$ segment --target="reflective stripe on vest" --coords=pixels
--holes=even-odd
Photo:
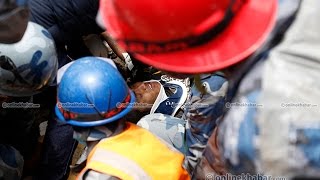
[[[116,153],[102,149],[97,149],[91,158],[91,161],[94,161],[103,163],[121,171],[130,176],[135,180],[140,180],[142,179],[147,180],[151,179],[146,172],[142,169],[134,162],[124,157],[119,155]]]
[[[84,169],[77,178],[82,179],[83,175],[89,170],[93,170],[100,173],[105,174],[126,180],[149,180],[147,179],[160,180],[164,179],[171,180],[189,180],[190,178],[187,172],[182,166],[184,157],[181,153],[171,149],[164,144],[155,136],[148,131],[131,123],[127,123],[127,127],[122,133],[112,137],[101,140],[93,149],[89,155],[85,169]]]

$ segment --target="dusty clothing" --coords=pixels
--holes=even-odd
[[[194,168],[201,157],[209,138],[211,135],[218,122],[222,116],[224,107],[227,97],[228,81],[221,75],[216,74],[211,76],[204,76],[201,81],[203,86],[206,88],[206,94],[201,94],[194,84],[192,88],[192,97],[190,101],[190,105],[186,111],[184,119],[187,120],[186,127],[186,141],[187,151],[186,156],[187,162],[187,166],[190,172],[193,172]]]
[[[185,129],[186,121],[180,118],[173,117],[169,115],[158,113],[153,113],[155,114],[150,114],[143,117],[137,124],[137,125],[142,127],[148,130],[152,133],[159,137],[171,145],[185,155],[187,150],[185,140]]]
[[[278,176],[282,175],[290,178],[295,176],[312,177],[320,178],[320,119],[320,86],[319,82],[320,76],[320,25],[319,23],[320,13],[318,9],[320,2],[316,0],[311,0],[307,1],[302,1],[301,6],[297,15],[296,19],[288,30],[282,43],[271,52],[265,64],[260,102],[264,103],[265,107],[259,113],[256,122],[258,127],[260,127],[259,140],[260,144],[259,153],[261,160],[262,169],[264,173]],[[262,142],[271,142],[267,144]]]

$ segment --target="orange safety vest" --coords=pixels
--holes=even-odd
[[[182,166],[184,159],[183,154],[174,149],[167,146],[165,142],[161,140],[148,131],[132,123],[127,123],[127,128],[122,133],[112,137],[103,139],[93,148],[88,157],[86,166],[79,175],[77,179],[82,179],[85,172],[89,169],[102,173],[117,177],[124,180],[146,180],[150,179],[157,180],[189,180],[190,178],[189,174]]]

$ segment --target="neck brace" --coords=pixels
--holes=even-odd
[[[159,105],[161,103],[167,99],[168,99],[168,97],[165,92],[163,85],[157,80],[151,80],[149,81],[144,81],[147,82],[158,82],[160,85],[160,90],[158,95],[150,111],[150,114],[153,114],[155,112]]]
[[[161,86],[160,91],[155,102],[154,103],[149,114],[158,113],[166,114],[174,116],[181,107],[186,101],[187,97],[187,89],[185,85],[181,82],[177,81],[170,81]],[[167,95],[164,88],[170,88],[168,87],[172,87],[176,89],[174,93],[170,96],[167,96]]]

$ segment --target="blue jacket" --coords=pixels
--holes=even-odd
[[[66,63],[62,62],[64,55],[66,58],[66,54],[75,59],[85,56],[91,55],[91,54],[84,44],[82,37],[91,34],[97,34],[103,31],[96,23],[95,19],[98,11],[99,5],[99,0],[29,0],[30,16],[31,14],[30,20],[39,24],[45,27],[50,32],[54,39],[56,44],[59,56],[60,66]],[[65,51],[65,46],[67,46],[68,52]]]

